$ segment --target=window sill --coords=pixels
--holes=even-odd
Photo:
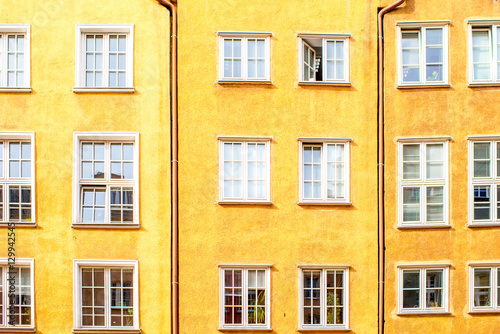
[[[14,327],[8,327],[0,328],[0,333],[34,333],[36,332],[36,328],[30,327],[32,328],[24,328],[16,326],[12,326]]]
[[[350,202],[337,202],[317,201],[299,201],[297,204],[297,205],[302,206],[307,206],[311,205],[318,206],[350,206],[353,204]]]
[[[446,311],[431,311],[427,310],[425,311],[410,311],[398,312],[397,315],[400,316],[422,316],[431,315],[429,316],[436,315],[450,315],[453,313]]]
[[[486,82],[484,83],[469,83],[468,86],[470,88],[490,87],[500,87],[500,82]]]
[[[30,93],[32,92],[32,88],[30,87],[0,87],[0,93]]]
[[[81,334],[90,333],[107,333],[120,334],[141,333],[141,329],[107,329],[97,328],[79,329],[75,329],[75,328],[71,330],[74,333],[83,333]]]
[[[397,86],[398,89],[416,89],[435,88],[450,88],[451,86],[451,84],[447,84],[442,83],[438,84],[402,84]]]
[[[272,205],[272,202],[270,201],[232,201],[227,200],[223,201],[219,201],[218,204],[221,205]]]
[[[484,223],[470,223],[467,225],[469,228],[484,227],[500,227],[500,223],[498,222],[486,223],[486,222]]]
[[[35,228],[37,227],[37,223],[36,222],[22,223],[17,223],[16,221],[14,226],[9,226],[9,222],[0,222],[0,228],[5,227],[13,227],[17,229],[18,228]]]
[[[267,85],[271,85],[273,84],[272,81],[268,80],[218,80],[217,83],[220,84],[248,84]]]
[[[238,328],[218,328],[218,331],[224,332],[237,331],[272,331],[272,329],[271,328],[255,327],[257,328],[240,327]]]
[[[410,224],[400,225],[399,224],[398,229],[424,229],[429,228],[427,229],[434,228],[439,228],[446,229],[451,228],[451,225],[447,224],[432,224],[424,223],[422,224]]]
[[[74,87],[73,90],[74,93],[132,93],[136,92],[134,87],[114,88],[110,88],[106,87],[102,88],[96,88],[78,87]]]
[[[496,314],[500,313],[500,309],[495,310],[493,309],[486,309],[484,310],[473,310],[468,312],[468,314]]]
[[[349,87],[353,85],[349,82],[339,82],[319,81],[299,81],[298,84],[300,86],[332,86]]]
[[[350,329],[345,327],[329,328],[322,327],[320,328],[301,328],[297,329],[298,332],[302,332],[319,331],[329,331],[344,332],[348,332],[352,330]]]
[[[94,228],[95,229],[138,229],[140,228],[140,224],[85,224],[75,223],[70,226],[73,228],[90,229]]]

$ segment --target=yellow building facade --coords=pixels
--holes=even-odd
[[[266,330],[276,333],[292,333],[298,331],[349,330],[354,333],[375,333],[377,329],[377,132],[376,3],[320,0],[311,5],[298,1],[281,1],[255,2],[228,0],[215,3],[207,2],[178,1],[179,21],[179,112],[180,333],[216,333],[228,330],[255,332]]]
[[[386,297],[385,301],[386,333],[497,333],[499,326],[499,283],[498,268],[500,260],[498,217],[497,167],[499,124],[495,114],[498,103],[497,37],[500,14],[499,4],[494,1],[418,1],[406,1],[402,6],[386,15],[384,20],[385,50],[385,158],[386,248]]]
[[[75,1],[49,0],[44,2],[22,1],[1,1],[0,26],[0,97],[2,108],[0,119],[0,181],[1,245],[0,252],[1,292],[0,333],[30,332],[45,333],[169,333],[171,324],[170,301],[170,69],[170,13],[155,1]],[[17,262],[10,268],[11,259]]]

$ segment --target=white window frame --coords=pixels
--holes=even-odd
[[[76,24],[76,73],[75,86],[72,90],[76,93],[81,92],[118,92],[129,93],[134,92],[134,79],[133,74],[134,70],[133,66],[134,62],[134,24],[123,24],[119,25],[109,24],[90,25],[80,24]],[[124,34],[127,36],[126,49],[126,83],[125,87],[110,87],[108,81],[109,65],[108,67],[109,50],[106,42],[108,39],[104,37],[103,48],[103,87],[85,87],[85,73],[86,59],[85,55],[86,51],[85,38],[86,34],[101,34],[105,36],[112,34]]]
[[[350,142],[353,140],[349,138],[299,138],[299,189],[299,205],[351,205],[350,198]],[[321,191],[322,195],[320,199],[310,199],[304,198],[304,191],[303,148],[308,145],[321,146],[322,148],[321,165],[322,169],[321,182]],[[327,198],[327,165],[326,148],[328,144],[337,144],[344,145],[344,188],[345,194],[344,198]]]
[[[0,142],[3,142],[4,153],[3,157],[0,157],[3,161],[4,170],[2,175],[0,175],[0,185],[3,189],[3,196],[2,200],[3,206],[3,217],[0,215],[0,226],[4,226],[8,224],[9,220],[9,203],[8,199],[9,197],[8,190],[9,186],[31,186],[31,221],[27,222],[19,221],[13,221],[17,224],[24,226],[36,227],[36,209],[35,168],[35,136],[34,132],[0,132]],[[31,143],[31,178],[12,178],[8,177],[9,171],[8,143],[18,141]]]
[[[241,203],[246,204],[252,203],[259,204],[271,204],[270,197],[270,147],[272,138],[268,137],[223,137],[218,137],[219,143],[219,203],[224,204],[237,204]],[[248,159],[247,148],[248,144],[265,144],[266,150],[266,172],[266,183],[265,187],[266,195],[264,199],[256,198],[248,198],[248,181],[247,165]],[[226,197],[224,194],[224,143],[238,143],[242,144],[242,197],[237,198],[235,197]]]
[[[30,280],[31,284],[30,288],[31,300],[31,325],[20,325],[16,324],[16,326],[8,325],[9,301],[8,295],[9,293],[9,282],[7,278],[10,263],[8,258],[0,258],[0,267],[2,267],[3,273],[0,277],[2,281],[3,291],[3,297],[2,301],[3,305],[3,325],[0,325],[0,332],[16,332],[18,331],[35,332],[35,299],[34,288],[35,284],[34,279],[34,259],[22,258],[16,258],[14,266],[15,268],[24,267],[28,267],[30,270]]]
[[[261,264],[251,265],[245,264],[241,265],[221,264],[219,267],[219,330],[271,330],[271,287],[270,270],[272,266],[268,264],[260,265]],[[229,324],[225,324],[225,299],[224,288],[225,290],[224,271],[227,270],[242,270],[242,325]],[[248,270],[265,270],[265,278],[266,282],[265,293],[266,294],[265,301],[265,305],[266,309],[265,314],[265,324],[248,324]]]
[[[349,75],[350,71],[350,39],[351,35],[347,34],[307,34],[298,34],[299,42],[299,84],[328,84],[346,84],[350,85],[350,79]],[[323,80],[319,81],[314,80],[304,81],[304,71],[303,67],[304,59],[304,45],[311,49],[311,46],[303,39],[317,39],[321,40],[322,48],[323,52],[322,59],[323,64],[322,69],[322,74]],[[326,59],[327,42],[331,41],[342,41],[344,44],[344,79],[327,79],[327,66],[325,65]]]
[[[469,61],[468,59],[469,79],[469,85],[494,84],[500,84],[500,76],[497,72],[497,49],[496,45],[497,35],[497,28],[500,28],[500,21],[490,21],[475,20],[469,21],[468,28],[468,53]],[[474,79],[473,47],[472,34],[473,30],[485,30],[489,31],[490,46],[490,57],[489,61],[490,65],[490,74],[491,78],[484,80],[478,80]]]
[[[449,270],[450,264],[424,264],[420,265],[398,265],[398,314],[402,314],[406,315],[411,314],[433,314],[440,313],[438,314],[449,313],[449,295],[450,287]],[[420,271],[419,286],[420,308],[410,309],[403,309],[403,270]],[[427,270],[443,270],[443,307],[426,307],[426,275]]]
[[[140,333],[139,318],[139,283],[138,260],[89,260],[77,259],[73,261],[73,288],[74,320],[74,327],[73,332],[87,333],[93,331],[99,330],[103,332],[135,333]],[[82,303],[81,292],[81,277],[80,273],[82,268],[104,268],[105,272],[104,280],[105,288],[105,319],[106,325],[102,327],[100,326],[82,326],[81,321],[81,307]],[[110,313],[109,296],[110,292],[109,279],[109,270],[114,268],[125,269],[133,269],[133,295],[134,301],[133,312],[134,326],[110,326]]]
[[[31,70],[30,59],[30,48],[31,44],[30,39],[30,24],[0,24],[0,35],[2,35],[2,42],[0,45],[1,69],[0,82],[0,92],[31,92],[31,83],[30,74]],[[24,85],[20,86],[16,86],[8,87],[7,82],[7,35],[14,34],[24,35]]]
[[[500,226],[500,215],[497,214],[497,207],[500,207],[498,203],[500,200],[497,196],[497,192],[496,188],[500,186],[500,176],[497,176],[497,165],[500,165],[499,156],[497,156],[496,146],[500,144],[500,136],[480,137],[470,136],[468,143],[469,149],[468,166],[468,175],[469,219],[469,227],[480,226]],[[474,177],[474,143],[490,143],[490,177]],[[474,186],[486,186],[490,187],[490,219],[484,220],[474,220]]]
[[[400,228],[409,227],[449,227],[449,142],[450,138],[447,137],[443,138],[420,138],[398,139],[398,220]],[[408,144],[413,145],[420,145],[420,179],[415,179],[403,180],[403,146]],[[443,178],[427,179],[426,174],[426,144],[443,144]],[[414,188],[419,187],[420,191],[420,221],[412,222],[403,222],[403,188],[410,187]],[[443,214],[444,220],[441,222],[431,222],[427,221],[427,212],[426,191],[427,187],[438,187],[443,186]]]
[[[341,331],[345,331],[349,330],[349,298],[350,293],[349,284],[349,276],[350,266],[342,265],[298,265],[299,273],[299,320],[298,329],[301,330],[324,331],[333,331],[337,330]],[[327,297],[326,290],[326,273],[330,270],[334,270],[343,271],[344,287],[344,302],[343,306],[344,310],[343,318],[344,322],[343,324],[326,324],[326,316],[327,312],[326,307],[326,301]],[[304,324],[304,287],[303,274],[304,270],[312,270],[321,271],[320,283],[321,317],[322,323],[316,325]]]
[[[397,46],[398,68],[398,86],[440,86],[449,84],[449,50],[449,44],[448,29],[449,21],[425,21],[421,22],[398,22],[397,27]],[[426,42],[425,29],[442,28],[443,30],[443,80],[439,81],[431,80],[426,80],[426,56],[425,52],[426,46]],[[420,81],[410,82],[403,82],[402,37],[403,32],[418,32],[419,36],[419,59]]]
[[[73,222],[72,227],[125,228],[138,228],[140,224],[139,219],[139,133],[99,132],[88,132],[84,133],[74,132],[73,149],[74,154],[73,161]],[[81,147],[81,143],[86,141],[99,142],[126,142],[133,143],[134,147],[134,167],[133,174],[134,176],[132,180],[120,180],[111,182],[105,178],[103,179],[81,179],[81,157],[80,153]],[[111,223],[110,218],[110,214],[109,191],[106,191],[106,217],[104,225],[96,223],[88,224],[81,223],[81,188],[87,186],[95,186],[98,185],[107,186],[105,188],[125,186],[134,188],[133,201],[134,218],[132,223]],[[109,168],[109,150],[105,149],[105,172],[110,173]]]
[[[270,82],[271,62],[270,61],[271,57],[270,44],[271,33],[249,32],[218,32],[219,40],[219,83],[230,82]],[[247,47],[249,39],[265,39],[265,76],[256,78],[248,78],[248,56]],[[241,77],[224,77],[224,40],[227,39],[236,39],[234,38],[242,40],[241,59],[242,64],[241,67]]]
[[[500,298],[500,284],[497,284],[499,275],[498,271],[500,268],[500,261],[495,263],[469,263],[469,313],[500,313],[500,306],[498,305],[498,301]],[[474,278],[474,269],[490,269],[490,283],[489,287],[491,295],[491,301],[490,306],[474,306],[474,289],[475,285]]]

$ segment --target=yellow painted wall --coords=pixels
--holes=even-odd
[[[468,216],[468,168],[467,135],[500,135],[500,123],[498,119],[498,106],[500,102],[498,87],[468,88],[468,20],[474,18],[500,18],[500,4],[495,1],[464,0],[459,2],[454,1],[408,0],[403,8],[389,14],[385,17],[386,111],[386,214],[387,234],[386,333],[497,333],[500,326],[500,318],[496,314],[483,315],[469,315],[469,262],[500,262],[499,228],[467,228]],[[452,136],[449,146],[450,175],[450,216],[451,228],[398,230],[397,213],[397,137],[427,137],[431,136]],[[397,89],[396,21],[427,21],[431,20],[450,20],[449,31],[449,76],[450,88]],[[451,263],[450,274],[450,315],[430,316],[397,316],[397,263]]]
[[[376,65],[376,1],[317,0],[312,3],[285,0],[259,1],[227,0],[214,2],[180,0],[178,4],[179,20],[180,161],[180,329],[182,334],[219,333],[219,264],[271,264],[271,326],[274,333],[294,333],[298,327],[298,264],[327,264],[350,265],[350,327],[353,333],[375,333],[377,326],[377,235],[376,122],[377,118]],[[219,205],[219,144],[217,139],[219,135],[234,136],[271,136],[271,206],[251,205]],[[299,137],[352,138],[350,163],[352,206],[298,206],[299,192]],[[271,85],[218,85],[218,31],[253,32],[271,32]],[[298,86],[298,33],[350,33],[351,87]]]
[[[36,204],[37,228],[17,228],[16,233],[16,257],[35,259],[35,325],[39,334],[70,333],[73,326],[73,259],[139,260],[139,274],[140,326],[145,334],[170,333],[170,238],[169,65],[170,20],[168,11],[154,0],[69,1],[65,0],[20,1],[0,0],[0,23],[31,23],[31,79],[32,93],[0,93],[0,131],[35,131]],[[139,190],[140,194],[140,230],[72,229],[73,132],[104,131],[140,132]],[[75,85],[75,24],[134,24],[134,84],[136,92],[132,94],[76,94],[71,90]],[[7,229],[0,230],[0,257],[7,258]]]

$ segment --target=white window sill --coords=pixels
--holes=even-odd
[[[218,84],[248,84],[267,85],[271,85],[273,84],[272,81],[268,80],[236,80],[222,79],[217,81]]]
[[[141,329],[111,329],[97,328],[79,329],[74,328],[72,331],[74,333],[83,333],[81,334],[88,333],[107,333],[120,334],[141,333]]]
[[[92,88],[86,87],[74,87],[73,90],[74,93],[134,93],[136,88],[132,87],[114,88],[105,87],[101,88],[90,87]]]
[[[37,226],[36,222],[31,222],[25,223],[17,222],[16,221],[14,226],[9,226],[9,222],[0,222],[0,228],[3,227],[13,227],[17,229],[18,228],[36,228]],[[12,225],[12,222],[11,223]]]
[[[437,83],[433,84],[429,83],[424,83],[426,84],[401,84],[396,87],[399,89],[411,89],[430,88],[450,88],[451,86],[451,84],[441,83]]]
[[[225,200],[217,202],[220,205],[262,205],[272,205],[272,202],[270,201],[255,201],[251,200],[245,201],[238,201]]]
[[[299,81],[298,84],[300,86],[332,86],[349,87],[353,85],[349,82],[341,82],[321,81]]]
[[[418,311],[403,311],[396,314],[399,316],[407,316],[407,315],[411,316],[416,315],[416,316],[429,315],[450,315],[453,313],[446,311],[441,310],[437,311],[425,310],[422,310]]]
[[[296,330],[299,332],[320,331],[332,331],[343,332],[347,332],[351,331],[351,329],[344,327],[321,327],[319,328],[300,328]]]
[[[315,206],[321,205],[328,206],[350,206],[353,204],[350,202],[342,202],[322,201],[308,201],[302,200],[297,203],[297,205],[302,206],[314,205]]]
[[[0,87],[0,93],[30,93],[32,92],[32,88],[30,87]]]
[[[224,332],[228,331],[272,331],[272,329],[271,328],[257,327],[239,327],[237,328],[218,328],[218,331]]]
[[[474,223],[469,223],[468,226],[469,228],[482,227],[500,227],[500,222],[475,222],[477,223],[472,222]]]
[[[140,228],[140,224],[125,224],[121,223],[109,224],[87,224],[75,223],[71,225],[72,228],[93,229],[91,228],[98,229],[138,229]]]
[[[451,228],[451,225],[443,223],[435,224],[434,222],[433,224],[427,223],[424,223],[420,224],[408,224],[400,225],[399,224],[398,229],[416,229],[435,228],[442,228],[444,229]]]
[[[498,87],[500,86],[500,82],[485,82],[481,83],[477,82],[472,82],[474,83],[469,83],[468,86],[470,88],[488,87]]]
[[[477,309],[469,311],[468,314],[478,314],[495,313],[500,313],[500,309],[496,309],[488,308],[490,309],[485,309],[483,310]]]
[[[11,327],[6,327],[0,328],[0,333],[34,333],[36,332],[36,328],[32,327],[28,328],[24,327],[15,326]]]

